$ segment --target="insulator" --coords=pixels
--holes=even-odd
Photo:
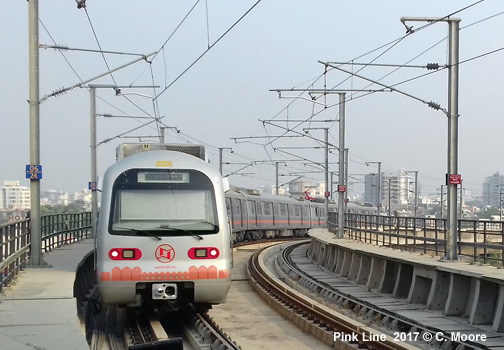
[[[429,103],[428,101],[428,106],[436,110],[438,110],[442,107],[439,106],[441,105],[432,101],[430,101]]]
[[[66,93],[67,91],[67,89],[66,88],[62,88],[62,89],[54,91],[53,91],[52,95],[56,97],[57,97]]]
[[[439,64],[437,63],[428,63],[427,66],[426,66],[428,70],[438,70],[439,68]]]

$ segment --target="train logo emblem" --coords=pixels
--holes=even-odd
[[[173,247],[167,244],[164,244],[157,247],[155,253],[156,258],[159,262],[164,263],[168,263],[172,261],[174,259],[175,255],[175,251]]]

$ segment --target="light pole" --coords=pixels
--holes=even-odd
[[[449,25],[449,62],[448,107],[448,170],[447,172],[449,180],[447,184],[448,192],[448,228],[446,234],[447,247],[446,252],[446,260],[458,260],[457,251],[457,188],[459,176],[457,166],[458,168],[458,93],[459,59],[459,25],[460,19],[447,17],[439,18],[416,18],[402,17],[401,22],[411,21],[434,22],[447,22]]]
[[[381,202],[381,163],[383,162],[365,162],[366,166],[369,166],[369,164],[377,164],[378,166],[378,177],[377,196],[377,202],[378,212],[380,212]],[[389,192],[390,190],[390,185],[389,187]]]
[[[411,172],[415,173],[415,188],[414,206],[414,215],[415,219],[417,217],[418,197],[418,171],[414,170],[416,171],[405,171],[405,173],[411,173]]]
[[[229,147],[221,147],[223,148],[219,148],[219,171],[221,174],[222,175],[223,156],[223,150],[226,149],[230,150],[230,154],[231,153],[235,152]]]

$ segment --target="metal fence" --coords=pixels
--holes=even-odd
[[[349,238],[372,244],[388,246],[410,251],[415,251],[438,256],[445,256],[447,247],[446,240],[447,224],[445,219],[373,215],[346,213],[345,218],[345,234]],[[458,255],[463,259],[472,262],[502,266],[504,265],[504,222],[498,221],[470,220],[462,219],[458,221],[457,239]],[[337,213],[329,213],[329,231],[337,233]]]
[[[0,225],[0,293],[3,292],[4,287],[9,285],[25,267],[29,259],[31,246],[30,223],[30,218],[14,222]],[[42,244],[42,253],[47,252],[63,245],[72,243],[91,237],[91,213],[87,212],[74,214],[58,214],[43,216],[41,218]]]

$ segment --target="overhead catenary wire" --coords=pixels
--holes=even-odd
[[[183,76],[201,59],[217,44],[239,23],[263,0],[258,0],[236,21],[214,42],[199,56],[183,71],[169,84],[159,93],[154,98],[157,99],[172,86]]]

